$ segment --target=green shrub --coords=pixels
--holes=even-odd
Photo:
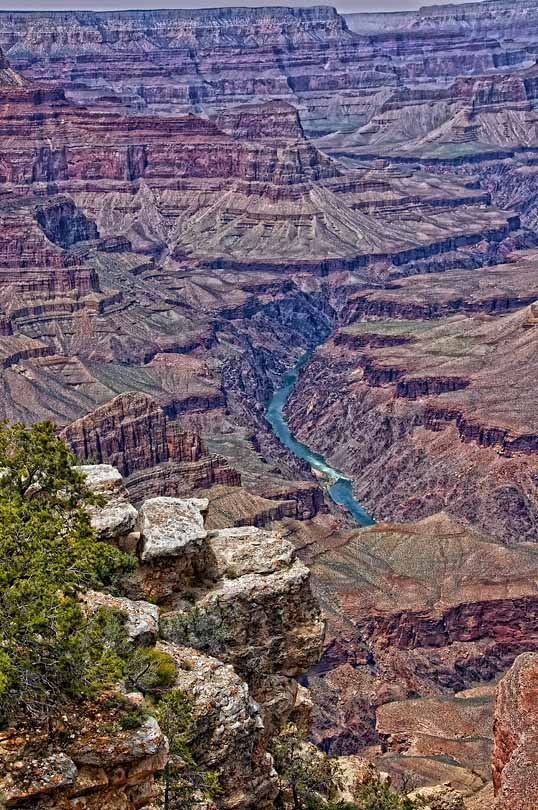
[[[274,763],[280,782],[280,794],[277,798],[275,808],[291,807],[295,810],[417,810],[424,807],[424,803],[420,800],[414,802],[401,794],[385,783],[375,782],[364,786],[360,791],[355,802],[342,802],[338,797],[343,786],[343,780],[337,759],[329,757],[305,743],[303,736],[298,733],[294,727],[288,727],[272,740],[271,749]]]
[[[181,690],[172,690],[164,695],[158,705],[156,714],[159,724],[169,741],[169,758],[163,774],[164,791],[163,802],[164,810],[190,810],[197,805],[197,797],[215,798],[220,792],[218,773],[206,770],[198,766],[190,746],[190,735],[192,724],[192,712],[189,702]]]
[[[279,775],[281,791],[281,805],[288,805],[284,795],[290,794],[293,810],[325,810],[338,807],[333,801],[342,782],[336,762],[320,752],[318,756],[314,756],[306,747],[304,738],[293,728],[284,729],[272,742],[271,751],[273,756],[275,769]]]
[[[176,676],[176,666],[173,660],[166,653],[154,648],[136,647],[126,661],[125,672],[128,687],[145,692],[157,691],[173,684]]]
[[[424,803],[420,800],[414,801],[399,793],[389,785],[380,782],[376,782],[363,787],[359,794],[357,805],[357,810],[418,810],[418,808],[424,807]]]
[[[125,637],[120,619],[109,611],[99,611],[92,619],[83,616],[76,595],[87,588],[113,586],[131,562],[118,550],[95,539],[86,506],[97,500],[86,488],[83,476],[73,468],[74,458],[64,443],[56,438],[52,423],[41,423],[28,428],[0,423],[0,547],[0,694],[0,721],[6,722],[16,715],[46,717],[59,710],[66,701],[89,696],[121,677],[123,670],[121,651],[125,649]]]
[[[119,723],[122,730],[130,730],[138,728],[142,726],[149,716],[149,712],[142,706],[133,706],[126,709],[120,716]]]

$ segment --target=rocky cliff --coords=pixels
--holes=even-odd
[[[104,605],[123,612],[132,645],[154,645],[159,636],[166,638],[157,645],[176,665],[176,677],[170,688],[180,689],[192,705],[190,744],[199,765],[219,772],[220,791],[212,808],[271,808],[279,786],[267,748],[273,735],[290,720],[301,718],[302,705],[308,711],[306,693],[295,678],[316,661],[320,654],[324,628],[317,605],[311,594],[308,569],[296,558],[291,546],[277,534],[254,529],[205,531],[203,517],[208,501],[199,499],[155,498],[145,501],[138,512],[128,502],[119,472],[109,465],[81,467],[92,490],[104,498],[104,504],[94,508],[92,520],[99,536],[123,547],[128,540],[140,563],[125,586],[133,597],[139,592],[167,600],[159,609],[154,603],[90,592],[85,595],[86,610],[93,611]],[[9,729],[1,734],[0,753],[3,765],[0,786],[9,807],[31,807],[41,810],[64,807],[136,810],[154,806],[160,794],[155,778],[168,761],[168,741],[151,715],[128,730],[119,723],[121,706],[141,704],[141,693],[79,707],[79,712],[63,719],[63,728],[29,734],[30,729]],[[188,590],[194,599],[184,602]]]
[[[419,285],[402,286],[400,301],[406,320],[380,316],[375,323],[361,317],[318,351],[302,375],[288,409],[296,435],[329,454],[337,467],[355,473],[356,491],[378,516],[399,520],[415,519],[445,509],[456,518],[479,524],[505,543],[535,538],[535,476],[534,407],[518,382],[533,373],[535,306],[517,308],[514,313],[499,317],[463,314],[468,287],[458,299],[459,313],[426,321],[404,308]],[[472,293],[474,309],[482,297],[486,308],[490,306],[486,283],[477,297]],[[443,295],[433,291],[436,279],[431,276],[430,292],[441,303]],[[441,286],[449,282],[447,273],[440,280]],[[406,490],[405,480],[412,481],[412,490]],[[368,297],[358,299],[368,309]]]
[[[155,494],[177,495],[215,485],[239,486],[241,482],[240,474],[230,466],[224,458],[208,452],[198,434],[181,430],[175,422],[168,419],[164,412],[149,395],[129,393],[117,397],[107,404],[67,426],[60,435],[71,448],[76,457],[82,460],[93,459],[96,463],[109,462],[116,466],[127,479],[127,486],[134,500],[140,500],[144,495]]]
[[[538,798],[538,785],[536,775],[537,747],[537,676],[538,658],[535,654],[529,653],[519,657],[513,666],[500,682],[497,694],[495,718],[495,744],[493,754],[493,780],[496,793],[496,810],[504,810],[515,807],[526,810],[535,806]]]
[[[318,537],[300,552],[312,569],[315,592],[328,620],[327,644],[319,664],[307,676],[315,700],[313,737],[323,749],[339,754],[355,751],[368,752],[381,770],[390,772],[397,783],[426,785],[447,780],[468,796],[480,791],[490,779],[495,682],[521,652],[537,648],[537,581],[536,556],[531,546],[521,544],[508,548],[484,534],[468,529],[442,514],[409,524],[380,523],[373,527],[340,533],[339,537]]]
[[[2,58],[0,69],[0,415],[15,420],[53,419],[80,459],[119,466],[132,504],[116,480],[107,507],[93,518],[99,535],[139,555],[128,595],[148,615],[159,603],[162,648],[178,662],[178,684],[191,697],[194,713],[193,747],[200,762],[223,771],[223,807],[271,807],[276,785],[267,754],[268,738],[279,723],[308,713],[308,701],[295,680],[308,678],[316,700],[314,737],[325,749],[344,754],[368,749],[395,781],[428,785],[449,780],[470,798],[487,792],[492,731],[492,683],[520,652],[536,645],[534,541],[538,516],[535,407],[536,235],[519,226],[535,226],[536,72],[532,4],[497,2],[470,8],[392,17],[394,30],[357,32],[330,8],[0,15],[0,39],[21,75]],[[15,806],[53,795],[91,807],[151,801],[165,746],[158,732],[119,733],[114,715],[102,751],[51,751],[51,773],[14,795]],[[273,437],[264,417],[266,403],[285,370],[320,343],[297,385],[288,413],[294,432],[354,478],[355,493],[386,523],[365,533],[351,532],[343,512],[329,513],[322,487]],[[315,588],[332,623],[328,643],[319,663],[319,618],[304,568],[275,530],[294,541],[315,567]],[[102,752],[127,751],[118,776]],[[5,742],[9,763],[19,762],[16,744]],[[313,145],[304,133],[325,136]]]
[[[328,7],[303,8],[223,9],[101,13],[81,12],[64,13],[4,14],[0,17],[0,45],[28,78],[58,80],[65,84],[71,97],[105,107],[129,106],[133,110],[218,112],[241,103],[276,99],[290,101],[299,108],[304,126],[311,132],[325,133],[363,123],[385,94],[405,81],[420,83],[525,63],[530,59],[526,46],[533,33],[532,2],[519,12],[519,3],[511,2],[499,12],[499,3],[488,4],[487,22],[469,8],[463,18],[448,8],[444,12],[414,15],[350,15],[346,19]]]

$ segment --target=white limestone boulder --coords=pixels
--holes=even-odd
[[[139,512],[138,526],[141,536],[140,559],[144,563],[166,557],[175,557],[195,554],[199,552],[207,535],[204,525],[204,513],[208,507],[208,500],[204,498],[181,499],[172,497],[157,497],[145,501]]]

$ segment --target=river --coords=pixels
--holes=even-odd
[[[284,415],[284,409],[297,380],[300,371],[310,357],[310,353],[306,353],[300,360],[295,367],[284,375],[281,387],[276,390],[267,407],[266,417],[275,434],[284,445],[298,457],[304,460],[314,469],[322,473],[323,477],[332,482],[327,489],[329,495],[334,502],[348,510],[355,520],[361,526],[373,525],[375,521],[372,517],[353,496],[351,480],[329,465],[323,457],[295,439],[289,428]]]

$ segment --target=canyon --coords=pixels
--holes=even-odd
[[[535,409],[538,264],[536,161],[538,146],[538,3],[534,0],[489,0],[404,13],[343,15],[330,8],[213,9],[198,11],[0,13],[0,335],[0,417],[13,421],[51,420],[81,462],[118,467],[134,509],[161,497],[204,499],[206,530],[240,541],[248,527],[279,533],[312,569],[312,589],[329,624],[321,659],[311,651],[299,665],[277,664],[310,688],[314,699],[312,739],[322,750],[339,756],[365,755],[396,784],[410,789],[450,782],[471,810],[506,807],[525,792],[517,764],[534,755],[532,733],[515,733],[517,701],[533,700],[537,627],[538,428]],[[303,357],[283,414],[291,433],[334,472],[318,471],[278,439],[266,418],[269,402]],[[329,496],[336,471],[377,524],[363,528]],[[167,600],[181,585],[155,563],[155,583],[134,583],[132,598]],[[251,637],[234,661],[226,660],[231,636],[218,649],[195,635],[188,636],[200,656],[234,665],[242,678]],[[216,672],[216,665],[193,655],[192,672]],[[211,610],[217,587],[196,597]],[[133,514],[123,506],[115,513],[119,526]],[[267,684],[249,684],[263,704]],[[264,773],[255,789],[272,793]]]

